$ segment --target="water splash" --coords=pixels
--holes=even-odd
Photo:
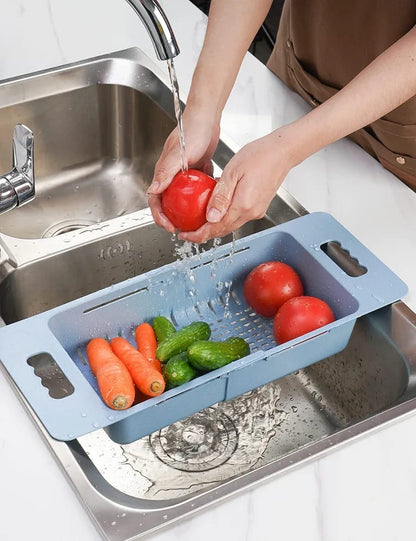
[[[236,250],[236,235],[234,231],[232,234],[232,240],[230,246],[230,250],[225,259],[219,259],[214,256],[211,263],[211,278],[217,281],[216,289],[224,309],[224,318],[229,320],[232,316],[229,307],[232,286],[233,284],[232,280],[222,279],[222,276],[227,265],[233,265],[233,257]],[[220,245],[222,239],[214,239],[214,246],[216,247]]]
[[[195,256],[200,260],[203,251],[198,244],[187,241],[181,243],[175,238],[174,245],[174,251],[178,259],[177,259],[175,267],[176,277],[180,276],[183,278],[187,294],[193,299],[196,304],[197,298],[196,278],[194,268],[191,264],[191,258]]]

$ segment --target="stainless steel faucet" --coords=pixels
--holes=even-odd
[[[34,166],[34,140],[32,131],[22,124],[15,125],[13,136],[13,169],[7,174],[0,176],[0,214],[31,201],[35,195]]]
[[[157,56],[159,60],[167,60],[176,57],[180,52],[174,35],[168,20],[164,12],[156,0],[126,0],[128,3],[138,15],[144,24],[152,40]]]

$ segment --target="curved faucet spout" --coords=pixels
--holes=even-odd
[[[176,57],[180,52],[174,35],[168,20],[164,12],[156,0],[126,0],[143,22],[152,40],[157,56],[159,60],[167,60]]]

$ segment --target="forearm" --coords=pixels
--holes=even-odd
[[[270,8],[272,0],[212,0],[209,15],[207,29],[203,46],[194,74],[186,106],[207,109],[219,118],[233,86],[244,56]]]
[[[293,163],[295,165],[325,146],[377,120],[402,104],[416,94],[416,27],[415,27],[378,57],[347,85],[334,96],[306,115],[293,123],[287,126],[285,130],[290,141]],[[296,140],[290,138],[291,133],[296,134]]]

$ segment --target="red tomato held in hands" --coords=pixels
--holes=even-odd
[[[167,217],[178,230],[185,232],[194,231],[200,228],[206,221],[206,213],[207,205],[216,184],[215,180],[211,177],[200,171],[194,169],[190,169],[186,171],[177,173],[167,188],[162,195],[162,208]]]
[[[296,338],[330,323],[335,320],[334,314],[328,304],[318,298],[310,296],[299,296],[290,299],[283,304],[276,313],[273,324],[273,331],[276,342],[280,344]]]
[[[243,290],[246,301],[253,309],[257,313],[265,317],[273,317],[281,305],[286,301],[292,297],[303,295],[303,286],[300,277],[292,267],[284,263],[277,261],[271,261],[260,264],[251,271],[245,280]]]

